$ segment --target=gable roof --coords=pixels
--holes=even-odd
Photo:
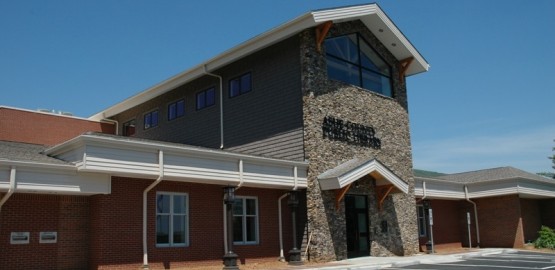
[[[326,171],[318,176],[319,183],[322,190],[340,189],[352,183],[366,175],[376,172],[380,175],[387,181],[392,184],[404,193],[408,193],[409,187],[407,183],[396,175],[379,161],[373,158],[368,159],[354,158],[335,167]]]
[[[0,161],[30,162],[37,163],[52,164],[65,165],[69,165],[69,163],[49,156],[43,153],[47,146],[25,143],[4,141],[0,141]]]
[[[408,76],[428,71],[429,64],[377,4],[360,5],[319,10],[306,13],[279,26],[257,36],[222,53],[215,57],[158,84],[104,110],[90,117],[91,120],[99,120],[111,117],[121,112],[154,98],[190,81],[205,75],[209,72],[224,66],[246,56],[299,33],[305,29],[314,27],[329,21],[336,23],[348,21],[361,20],[368,28],[391,52],[399,61],[413,56],[414,60],[406,72]]]
[[[444,175],[435,177],[435,178],[459,183],[474,183],[494,181],[502,180],[517,179],[522,179],[555,184],[555,180],[550,179],[531,173],[513,167],[507,166],[509,167],[503,167],[460,173]]]

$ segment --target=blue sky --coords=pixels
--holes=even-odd
[[[447,172],[456,172],[511,165],[531,172],[553,171],[548,157],[555,142],[555,16],[555,1],[376,1],[432,66],[429,72],[407,78],[414,164],[416,168]],[[267,1],[145,1],[141,0],[117,1],[108,0],[92,1],[31,1],[1,0],[0,8],[0,105],[31,109],[45,108],[71,112],[79,116],[87,117],[267,30],[311,10],[330,7],[364,3],[369,1],[293,0]]]

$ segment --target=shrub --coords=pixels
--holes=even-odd
[[[555,231],[552,229],[546,226],[542,226],[539,232],[539,236],[534,243],[535,248],[546,248],[555,249]]]

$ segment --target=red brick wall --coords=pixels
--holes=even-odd
[[[521,214],[522,222],[524,237],[525,242],[531,242],[537,239],[538,235],[538,231],[540,230],[541,226],[541,220],[539,204],[538,200],[528,199],[520,199],[521,207]]]
[[[539,204],[540,206],[541,224],[549,227],[555,229],[555,199],[550,199],[548,200],[540,200]]]
[[[479,199],[474,201],[477,203],[479,220],[481,243],[481,247],[511,247],[518,248],[523,247],[524,241],[524,237],[521,217],[520,200],[517,195],[504,196]]]
[[[114,134],[115,129],[115,125],[110,123],[102,123],[69,117],[14,109],[0,107],[0,140],[20,142],[47,145],[55,145],[89,131],[91,131]]]
[[[434,243],[436,249],[442,249],[459,248],[463,246],[468,246],[468,234],[466,222],[466,212],[469,211],[473,221],[474,218],[472,209],[466,201],[442,200],[430,200],[430,203],[433,210],[434,226],[433,225]],[[425,245],[428,240],[428,237],[419,237],[419,243],[423,252],[425,249]],[[472,224],[471,231],[473,246],[476,245],[475,231]]]
[[[14,194],[2,208],[0,215],[0,269],[87,269],[88,255],[88,239],[89,231],[88,214],[89,208],[88,197],[26,194]],[[30,232],[30,244],[10,245],[10,232]],[[49,244],[39,243],[39,232],[52,231],[57,232],[58,242]]]
[[[148,193],[148,253],[150,266],[155,269],[186,266],[192,264],[221,263],[224,252],[223,239],[223,215],[222,186],[194,184],[164,181]],[[96,195],[91,198],[91,269],[136,269],[142,265],[143,254],[142,247],[142,192],[153,180],[121,178],[113,177],[112,182],[112,195]],[[155,244],[155,197],[157,191],[189,193],[189,247],[156,248]],[[247,264],[253,261],[270,258],[274,261],[279,255],[278,218],[277,199],[287,191],[279,190],[242,188],[237,191],[237,195],[258,196],[260,245],[234,246],[234,250],[242,261]],[[292,243],[290,214],[285,200],[283,205],[285,253],[289,251]]]

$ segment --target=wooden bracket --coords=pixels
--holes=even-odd
[[[409,58],[404,59],[399,62],[399,76],[400,82],[404,82],[406,72],[414,59],[413,57],[409,57]]]
[[[317,26],[315,30],[316,32],[316,47],[318,52],[321,52],[321,45],[323,42],[329,31],[329,30],[333,24],[333,22],[332,21],[328,21],[324,23]]]
[[[376,195],[378,202],[379,211],[381,211],[383,208],[383,204],[385,200],[386,197],[390,194],[394,187],[394,186],[390,184],[390,185],[377,186],[375,189],[376,191]]]
[[[339,209],[340,202],[346,194],[350,187],[352,183],[340,189],[335,190],[336,197],[335,199],[335,203],[336,211],[340,210]]]

